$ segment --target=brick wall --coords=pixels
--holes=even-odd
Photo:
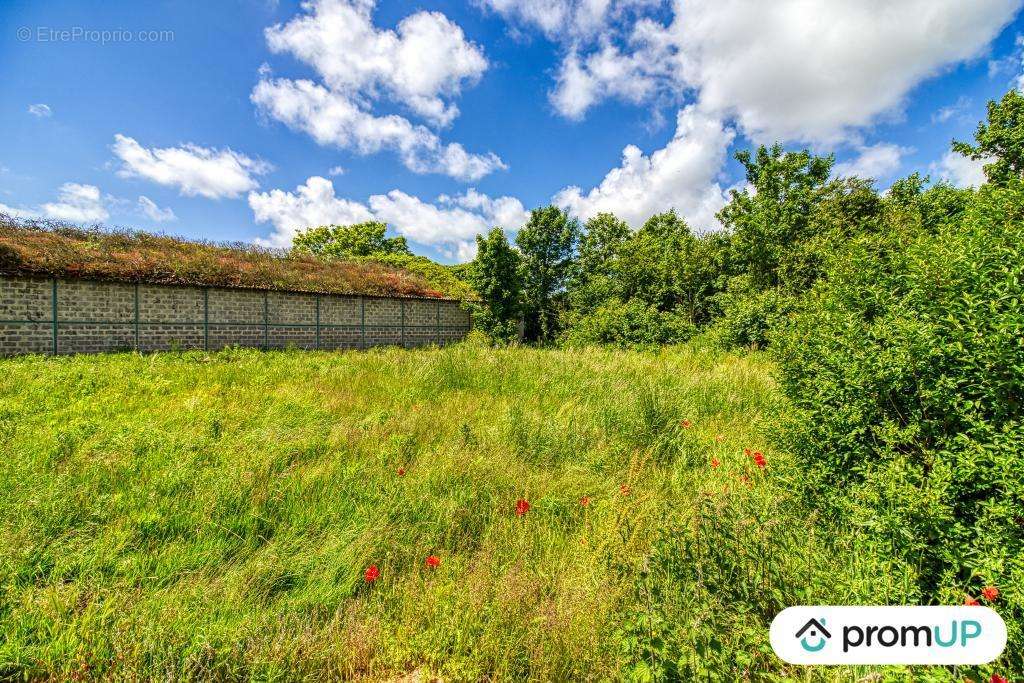
[[[356,349],[382,345],[422,346],[460,341],[470,329],[470,317],[458,302],[282,292],[151,285],[92,281],[0,276],[0,356],[34,353],[74,354],[132,350],[150,351],[200,349],[215,350],[230,346],[265,348]]]

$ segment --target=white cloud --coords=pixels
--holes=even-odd
[[[52,110],[47,104],[41,103],[29,105],[27,112],[41,118],[50,117],[52,114]]]
[[[170,207],[162,208],[146,196],[139,196],[138,201],[138,210],[146,217],[150,220],[156,222],[167,222],[176,220],[177,218],[174,212]]]
[[[960,96],[955,103],[942,107],[931,116],[932,123],[945,123],[954,118],[964,118],[966,112],[970,107],[973,101],[968,97],[964,96]]]
[[[582,58],[574,47],[564,58],[560,67],[555,88],[549,96],[557,111],[565,117],[576,120],[582,119],[587,110],[605,98],[614,98],[637,104],[644,102],[660,90],[671,69],[667,47],[655,25],[651,21],[638,24],[631,40],[632,52],[625,52],[608,40],[603,40],[600,48]]]
[[[309,80],[278,79],[261,81],[252,92],[251,99],[264,112],[295,130],[307,133],[319,144],[354,150],[363,155],[375,153],[383,149],[391,149],[398,152],[405,166],[416,173],[442,173],[459,179],[475,180],[506,166],[495,154],[479,155],[469,153],[458,143],[443,144],[436,134],[424,126],[412,124],[408,119],[397,115],[378,117],[362,109],[344,94],[332,91]]]
[[[913,86],[952,64],[978,56],[1021,6],[1021,0],[905,0],[895,3],[878,0],[825,0],[811,6],[804,0],[778,0],[762,3],[732,0],[677,0],[677,15],[669,31],[679,51],[680,74],[684,83],[698,90],[703,105],[736,118],[746,134],[756,141],[793,140],[828,142],[853,138],[857,129],[877,122],[880,116],[898,114],[904,98]]]
[[[855,176],[866,179],[883,180],[889,177],[899,169],[904,156],[912,152],[912,149],[889,143],[878,143],[871,146],[860,146],[856,157],[848,161],[836,164],[834,168],[834,175],[838,177]]]
[[[346,169],[339,165],[331,167],[328,171],[328,175],[334,177],[343,175],[346,173]]]
[[[987,159],[975,160],[964,156],[954,151],[948,151],[940,161],[931,165],[929,170],[931,175],[939,179],[949,182],[955,186],[963,188],[970,187],[978,187],[986,182],[983,167],[992,160]]]
[[[335,197],[333,182],[324,178],[316,176],[309,178],[305,184],[298,187],[294,193],[278,189],[261,193],[253,192],[249,194],[248,201],[257,222],[273,224],[275,231],[273,235],[262,243],[274,246],[289,246],[295,234],[304,228],[332,224],[344,225],[372,220],[374,216],[364,204]]]
[[[50,219],[79,223],[94,223],[101,222],[107,219],[109,215],[98,187],[94,186],[75,183],[65,183],[59,188],[57,201],[43,204],[40,208],[39,213]]]
[[[15,207],[0,203],[0,215],[5,215],[11,218],[30,218],[35,217],[39,214],[37,214],[28,210]]]
[[[314,67],[330,89],[357,99],[375,99],[382,90],[390,99],[401,103],[420,116],[437,125],[448,125],[458,114],[457,106],[445,101],[458,95],[464,85],[474,85],[489,66],[481,48],[466,39],[462,28],[440,13],[421,11],[404,18],[394,31],[377,29],[371,20],[376,0],[308,0],[302,4],[307,14],[295,18],[286,24],[273,26],[265,31],[268,47],[275,53],[289,53]]]
[[[530,214],[519,200],[509,196],[493,198],[471,188],[461,195],[455,196],[441,195],[438,199],[439,204],[450,206],[456,206],[483,215],[489,227],[501,227],[511,231],[516,231],[528,221]]]
[[[567,50],[551,100],[561,114],[579,119],[589,107],[610,98],[641,102],[664,92],[677,97],[692,91],[706,110],[736,121],[744,133],[756,142],[797,141],[828,143],[858,140],[859,129],[900,114],[905,97],[915,85],[949,66],[979,56],[1021,7],[1021,0],[904,0],[895,3],[882,0],[774,0],[765,3],[746,0],[673,0],[674,19],[667,25],[657,24],[645,10],[663,3],[568,0],[478,0],[510,19],[535,26]]]
[[[585,218],[600,211],[614,211],[635,226],[652,213],[674,207],[697,228],[717,226],[714,214],[725,200],[717,178],[734,135],[730,124],[757,144],[777,141],[852,145],[860,154],[837,170],[883,177],[896,171],[906,150],[890,145],[863,146],[863,131],[876,123],[901,117],[904,99],[914,86],[956,63],[978,57],[1020,8],[1022,0],[906,0],[896,3],[879,0],[774,0],[768,3],[745,0],[672,0],[673,19],[663,24],[648,10],[663,3],[568,0],[477,0],[481,4],[518,23],[535,26],[565,50],[550,101],[563,116],[579,119],[592,107],[609,98],[640,103],[687,96],[697,104],[680,112],[677,135],[665,148],[646,156],[635,146],[626,147],[621,166],[610,171],[598,186],[588,191],[569,186],[555,198]],[[594,31],[576,19],[585,4],[591,4]]]
[[[568,187],[555,196],[554,203],[568,209],[585,220],[601,212],[612,212],[636,228],[652,215],[675,208],[697,231],[720,228],[715,215],[726,202],[725,193],[716,180],[735,133],[718,118],[700,110],[696,105],[690,105],[678,113],[676,134],[667,146],[647,156],[633,144],[625,148],[621,166],[610,171],[598,186],[585,193],[578,187]]]
[[[493,11],[518,24],[538,27],[550,40],[579,41],[608,31],[611,25],[620,22],[632,13],[665,4],[665,0],[475,0],[476,4]]]
[[[134,139],[117,133],[112,150],[123,163],[117,174],[127,178],[136,177],[143,178],[165,186],[177,187],[183,196],[201,196],[212,199],[236,197],[259,187],[255,177],[269,172],[273,166],[261,160],[254,159],[226,148],[221,150],[206,148],[191,144],[168,148],[144,148]]]
[[[467,152],[460,143],[444,143],[433,130],[398,114],[376,115],[373,107],[382,97],[403,107],[436,128],[448,125],[460,114],[454,101],[465,87],[476,83],[489,66],[481,48],[466,39],[463,29],[438,12],[419,11],[403,19],[394,31],[374,27],[372,16],[377,0],[308,0],[302,4],[305,13],[285,23],[266,29],[267,46],[275,53],[288,53],[313,67],[323,81],[269,78],[269,70],[261,69],[261,77],[250,98],[262,113],[312,137],[319,145],[331,145],[365,155],[390,150],[398,153],[404,165],[415,173],[439,173],[471,182],[506,166],[494,153],[480,154]]]
[[[369,220],[378,220],[388,223],[399,233],[420,244],[434,246],[451,257],[466,260],[471,259],[475,249],[475,236],[498,224],[510,230],[518,229],[528,216],[521,202],[511,197],[492,198],[472,190],[455,197],[441,196],[436,203],[429,203],[398,190],[371,196],[365,204],[336,196],[331,180],[314,176],[291,192],[276,189],[269,192],[249,194],[249,202],[257,222],[267,222],[274,226],[274,234],[260,243],[281,247],[288,246],[297,231],[307,227],[331,224],[349,224]]]

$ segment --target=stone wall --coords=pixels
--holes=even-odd
[[[382,345],[412,347],[447,344],[463,339],[470,328],[470,318],[459,302],[425,299],[316,294],[293,292],[170,286],[93,281],[0,276],[0,356],[34,353],[55,354],[94,353],[137,349],[144,352],[195,349],[215,350],[230,346],[263,348],[358,349]]]

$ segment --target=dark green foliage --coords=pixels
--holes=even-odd
[[[1001,187],[986,185],[957,222],[939,224],[934,234],[926,231],[912,238],[896,230],[884,235],[861,237],[832,259],[827,275],[799,302],[798,311],[774,336],[783,387],[798,411],[788,439],[807,470],[814,499],[852,523],[869,528],[888,551],[918,567],[918,583],[927,600],[961,602],[965,594],[976,596],[984,585],[1000,586],[1007,606],[1001,612],[1010,627],[1014,666],[1022,666],[1024,602],[1024,409],[1024,183],[1011,178]]]
[[[979,123],[975,136],[976,146],[961,142],[953,142],[953,149],[962,154],[976,160],[987,160],[984,170],[989,183],[1004,184],[1014,179],[1019,179],[1024,171],[1024,96],[1016,90],[1009,90],[1000,102],[990,101],[988,105],[988,121]]]
[[[330,225],[307,229],[298,233],[293,240],[293,247],[296,251],[329,258],[341,258],[379,255],[384,254],[410,254],[405,237],[386,238],[387,224],[376,221],[369,221],[347,226]]]
[[[754,155],[743,150],[735,156],[745,168],[747,180],[756,192],[732,190],[730,203],[719,213],[719,219],[732,234],[732,249],[739,267],[750,276],[755,287],[762,289],[784,284],[783,270],[792,247],[810,237],[811,216],[822,189],[828,181],[834,161],[833,157],[817,157],[808,152],[784,152],[780,144],[770,148],[760,147]]]
[[[677,313],[660,311],[654,306],[637,299],[621,302],[613,298],[587,314],[576,317],[562,336],[562,342],[569,346],[577,346],[589,344],[606,344],[623,347],[644,347],[685,342],[695,334],[695,328],[687,318]]]
[[[619,256],[619,250],[629,239],[632,233],[628,225],[610,213],[600,213],[586,222],[585,230],[580,239],[577,266],[580,278],[585,281],[593,276],[610,276],[612,267]]]
[[[785,295],[777,288],[758,290],[754,288],[748,276],[736,276],[729,281],[727,289],[716,297],[716,302],[721,310],[721,314],[714,323],[713,330],[716,341],[725,348],[764,348],[768,343],[768,332],[784,313],[793,297]]]
[[[550,206],[533,210],[529,220],[515,238],[523,257],[523,274],[525,339],[545,343],[553,341],[558,329],[557,300],[563,292],[572,267],[580,232],[579,222],[557,207]]]
[[[501,341],[510,341],[518,337],[518,326],[522,309],[522,259],[519,253],[510,246],[502,229],[496,226],[486,237],[477,235],[478,254],[467,274],[468,278],[480,298],[480,303],[474,306],[473,315],[474,325],[494,339]]]

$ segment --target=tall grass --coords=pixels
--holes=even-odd
[[[0,364],[0,675],[31,678],[282,680],[387,679],[412,674],[449,680],[776,679],[851,680],[850,669],[789,670],[770,653],[766,629],[777,608],[793,603],[913,601],[898,570],[853,552],[853,535],[841,541],[821,533],[814,517],[797,503],[795,473],[786,454],[770,450],[763,436],[783,406],[763,358],[681,347],[658,352],[495,350],[462,345],[436,350],[328,354],[236,352],[13,359]],[[743,448],[764,452],[768,465],[758,469]],[[364,571],[377,565],[381,578],[367,584]],[[521,518],[514,511],[520,497],[532,506]],[[436,569],[424,565],[431,553],[442,561]]]

